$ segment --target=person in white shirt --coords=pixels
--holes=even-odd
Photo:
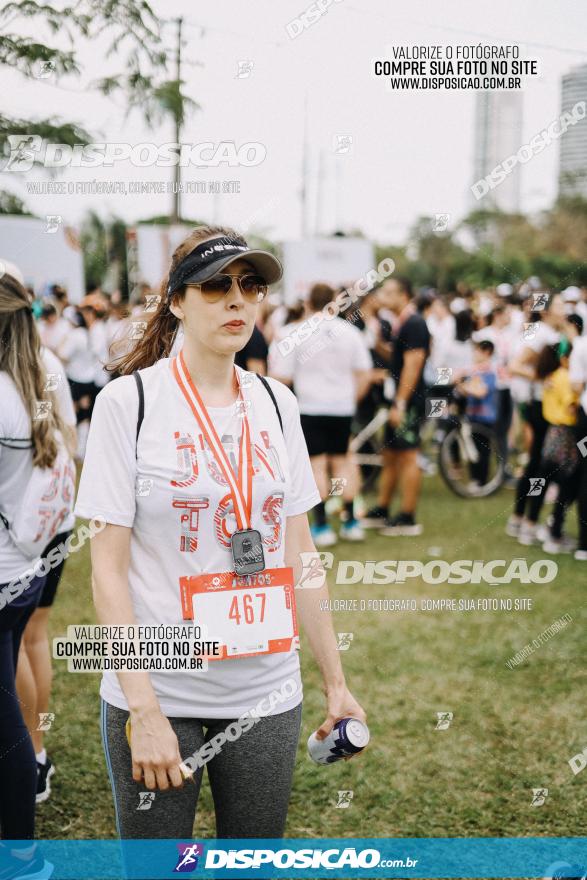
[[[522,544],[530,544],[537,541],[535,525],[524,522],[524,515],[529,496],[530,478],[538,474],[542,455],[542,449],[548,425],[542,414],[542,384],[536,379],[536,366],[539,354],[545,346],[558,343],[566,329],[566,316],[564,304],[560,294],[546,296],[545,309],[533,314],[536,319],[540,315],[542,319],[525,322],[519,350],[510,363],[510,373],[528,380],[530,384],[530,398],[523,412],[523,417],[531,433],[531,443],[528,460],[524,472],[517,482],[514,510],[506,525],[506,533],[512,537],[517,537]]]
[[[299,733],[302,694],[297,644],[296,610],[324,680],[328,714],[317,735],[324,738],[340,717],[366,715],[347,688],[329,613],[321,610],[328,593],[323,570],[309,530],[307,512],[319,500],[293,394],[278,381],[262,379],[234,366],[234,354],[246,345],[268,285],[282,276],[280,263],[269,253],[249,248],[245,240],[230,228],[198,226],[175,251],[161,300],[136,348],[115,365],[122,375],[108,384],[97,396],[75,512],[83,518],[103,517],[107,524],[91,541],[93,591],[98,618],[102,625],[201,626],[207,640],[205,667],[105,672],[101,683],[103,739],[116,806],[119,835],[124,838],[191,838],[202,773],[202,749],[208,749],[206,763],[215,804],[217,837],[279,837],[283,835]],[[138,792],[143,789],[164,791],[148,812],[137,812]],[[168,358],[179,324],[183,330],[183,347],[177,356]],[[253,712],[259,719],[238,736],[238,719]],[[196,785],[181,786],[186,768]],[[219,737],[225,741],[219,752],[209,751]],[[309,590],[308,575],[319,577]],[[301,560],[313,560],[306,570]]]
[[[44,346],[55,354],[61,344],[71,331],[71,324],[66,320],[60,316],[57,303],[48,298],[43,300],[41,316],[38,325],[38,329],[41,340]]]
[[[346,520],[341,524],[340,538],[357,542],[364,538],[364,533],[354,514],[354,500],[360,488],[358,469],[348,451],[352,421],[358,402],[369,390],[373,363],[369,350],[360,330],[344,319],[330,316],[327,309],[334,299],[334,289],[326,284],[316,284],[310,289],[307,319],[299,324],[287,325],[269,348],[269,374],[293,386],[300,409],[302,426],[321,499],[314,509],[314,524],[311,531],[317,547],[331,547],[338,539],[326,518],[326,499],[334,492],[342,497],[345,508]]]
[[[66,435],[57,400],[50,388],[32,310],[32,300],[18,276],[18,268],[7,266],[0,280],[0,397],[0,611],[0,836],[7,841],[21,841],[13,847],[20,850],[18,859],[3,851],[3,869],[11,876],[47,876],[44,862],[31,842],[34,837],[35,803],[39,778],[39,769],[32,740],[27,729],[14,683],[22,636],[43,592],[47,566],[34,549],[44,535],[50,541],[69,511],[60,489],[66,486],[57,482],[60,449],[58,433]],[[36,499],[28,491],[38,473],[45,488]],[[48,484],[56,488],[53,507],[46,496]],[[28,536],[18,529],[22,523],[23,503],[27,526]],[[66,490],[73,492],[72,478]],[[29,540],[30,534],[38,536],[33,542]]]

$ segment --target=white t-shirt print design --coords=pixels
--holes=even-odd
[[[174,377],[169,359],[164,359],[141,373],[145,396],[145,413],[137,444],[138,393],[132,375],[114,380],[97,396],[75,512],[84,519],[102,515],[107,522],[132,528],[130,546],[129,591],[138,624],[181,624],[180,577],[233,569],[229,538],[236,527],[228,486]],[[268,380],[277,400],[283,423],[282,434],[274,404],[259,379],[238,369],[250,404],[247,408],[254,463],[251,527],[261,531],[267,569],[284,565],[286,518],[307,511],[320,501],[300,424],[297,402],[290,390],[276,380]],[[302,695],[297,651],[209,662],[207,670],[160,670],[149,672],[163,712],[171,717],[236,718],[291,677],[299,686],[288,702],[276,705],[275,711],[286,711],[299,703]],[[235,405],[207,409],[233,466],[238,468],[238,447],[242,422]],[[114,671],[103,674],[101,693],[106,701],[126,710],[127,704]]]

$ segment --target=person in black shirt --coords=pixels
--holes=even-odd
[[[257,325],[254,325],[253,334],[243,349],[236,353],[235,358],[235,364],[243,369],[263,375],[267,375],[267,363],[268,347],[262,332]]]
[[[385,281],[380,291],[380,300],[396,317],[393,328],[390,372],[395,384],[395,395],[390,409],[383,453],[384,460],[377,505],[369,511],[361,524],[368,527],[382,527],[381,533],[385,535],[415,536],[421,534],[422,528],[414,519],[421,486],[421,473],[417,459],[420,443],[420,426],[424,416],[425,385],[423,376],[425,364],[430,350],[430,335],[425,321],[415,308],[411,283],[408,279],[397,276]],[[399,482],[401,482],[401,511],[394,517],[388,517],[389,506]]]

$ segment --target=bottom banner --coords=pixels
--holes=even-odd
[[[587,838],[353,838],[321,839],[243,839],[173,840],[57,840],[37,841],[33,852],[30,841],[1,841],[0,846],[0,875],[2,879],[33,877],[43,880],[80,880],[169,878],[186,873],[193,877],[322,878],[330,877],[391,878],[587,878]]]

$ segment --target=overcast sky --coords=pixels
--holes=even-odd
[[[163,17],[184,16],[183,76],[188,94],[202,106],[185,125],[183,142],[213,141],[260,142],[267,149],[265,161],[254,167],[185,168],[185,178],[200,181],[240,180],[240,194],[184,195],[183,214],[247,229],[262,227],[277,239],[298,238],[301,231],[301,189],[305,101],[308,121],[308,231],[328,233],[335,228],[357,227],[379,241],[402,243],[409,227],[420,214],[450,213],[452,224],[468,210],[472,178],[474,93],[470,92],[389,92],[372,74],[372,59],[386,57],[392,45],[520,43],[523,55],[540,60],[541,76],[527,80],[524,91],[523,144],[560,114],[560,77],[573,66],[586,62],[587,8],[583,0],[493,0],[489,2],[408,0],[348,0],[334,1],[324,16],[292,41],[285,26],[309,5],[305,0],[218,0],[213,4],[195,4],[180,0],[155,0],[152,7]],[[51,79],[27,82],[13,73],[3,73],[3,110],[21,118],[53,115],[82,124],[100,141],[161,144],[173,140],[172,123],[149,129],[138,111],[128,114],[121,96],[107,99],[87,89],[91,80],[116,70],[116,59],[104,59],[101,44],[77,46],[83,75],[61,79],[61,89]],[[30,195],[21,177],[1,175],[0,185],[19,194],[35,214],[62,214],[66,223],[77,223],[88,209],[130,221],[169,211],[171,195]],[[530,212],[549,206],[556,194],[558,147],[556,143],[523,167],[522,208]],[[136,168],[126,161],[108,169],[67,169],[57,180],[169,181],[170,168]],[[352,153],[337,156],[332,143],[337,136],[352,136]],[[163,30],[166,47],[174,47],[175,26],[171,21]],[[238,64],[253,61],[249,77],[237,78]],[[319,162],[323,168],[320,207],[317,211]],[[27,175],[28,182],[48,179],[38,170]]]

